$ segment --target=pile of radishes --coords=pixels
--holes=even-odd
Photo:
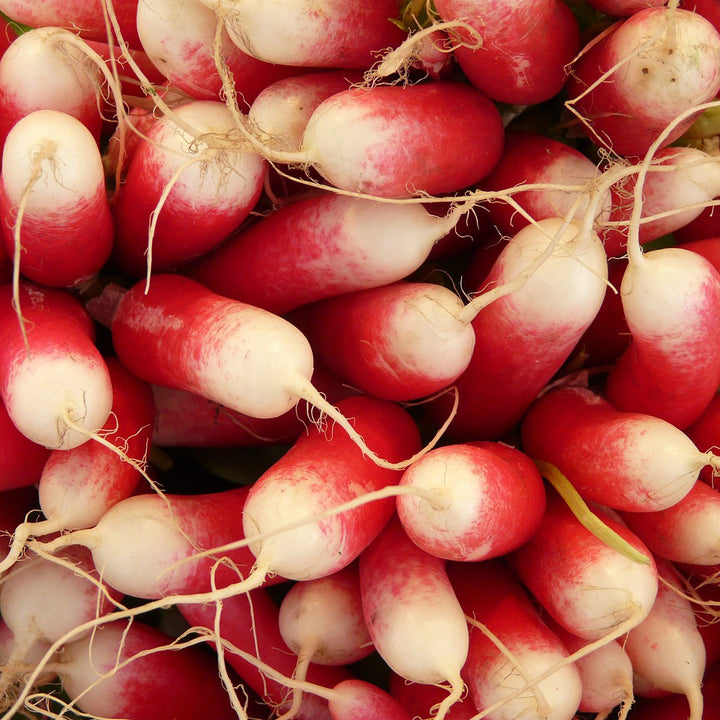
[[[712,210],[720,191],[720,13],[712,0],[375,0],[366,3],[331,0],[0,0],[0,148],[0,719],[45,717],[141,720],[570,720],[575,717],[700,720],[720,701],[719,567],[720,377],[720,222]]]

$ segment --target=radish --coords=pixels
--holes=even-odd
[[[605,394],[608,400],[619,409],[650,414],[668,421],[682,429],[694,422],[709,403],[720,384],[720,275],[709,262],[697,254],[680,248],[665,248],[643,254],[631,250],[630,263],[622,281],[621,291],[625,316],[633,338],[632,343],[614,366],[608,377]]]
[[[8,414],[3,402],[0,402],[0,477],[2,481],[0,487],[3,491],[30,486],[38,482],[47,459],[51,451],[28,438],[19,431]]]
[[[258,154],[223,147],[221,140],[233,127],[233,118],[223,103],[211,101],[193,101],[174,110],[172,118],[166,117],[153,126],[135,151],[127,173],[127,179],[115,197],[113,208],[116,234],[113,256],[114,262],[128,273],[139,275],[146,270],[167,271],[188,262],[215,247],[248,216],[260,194],[266,166]],[[188,232],[189,222],[193,232]]]
[[[317,106],[306,126],[300,151],[283,153],[264,151],[268,158],[277,162],[310,164],[331,184],[344,191],[388,198],[406,198],[420,193],[433,194],[458,191],[479,181],[490,172],[500,157],[504,136],[501,118],[497,108],[481,92],[460,82],[434,81],[410,86],[377,86],[369,89],[353,88],[335,94]],[[422,155],[409,151],[413,142],[407,137],[408,127],[419,143],[432,136],[433,143],[424,143]]]
[[[216,661],[195,647],[173,649],[173,639],[157,629],[135,620],[131,625],[120,622],[105,625],[86,637],[66,644],[56,669],[72,705],[87,713],[97,716],[138,720],[195,720],[206,715],[221,720],[238,720],[225,689],[218,683]]]
[[[717,464],[712,453],[702,453],[685,433],[666,421],[651,415],[620,411],[588,388],[567,386],[551,389],[534,402],[522,420],[522,447],[530,456],[553,464],[566,476],[583,498],[621,510],[650,512],[665,509],[677,503],[690,492],[703,466]]]
[[[656,138],[675,117],[690,108],[713,99],[720,88],[720,36],[713,26],[698,13],[673,7],[651,7],[638,11],[626,20],[619,21],[588,47],[574,65],[567,88],[568,106],[581,119],[583,128],[595,143],[621,155],[638,156],[644,154]],[[692,123],[695,117],[689,116],[675,126],[663,141],[668,144],[679,137]]]
[[[540,391],[561,366],[600,308],[605,291],[608,263],[598,235],[555,217],[521,229],[502,251],[483,287],[491,290],[497,286],[514,288],[514,292],[498,298],[481,310],[472,322],[476,338],[475,349],[469,366],[456,382],[459,395],[459,407],[448,432],[454,440],[497,439],[515,425]],[[441,398],[431,406],[432,417],[448,417],[448,398]]]
[[[256,572],[259,576],[269,571],[294,580],[306,580],[326,576],[347,566],[377,537],[394,512],[394,500],[389,496],[369,503],[362,497],[367,493],[383,494],[383,489],[397,481],[399,471],[380,467],[366,457],[350,438],[343,433],[335,432],[329,439],[317,427],[304,436],[252,486],[243,513],[243,527],[246,538],[259,537],[249,546],[257,559]],[[408,457],[420,446],[417,427],[407,412],[393,404],[367,396],[345,398],[337,407],[352,420],[357,430],[369,444],[379,447],[389,458]],[[326,513],[345,504],[357,506],[331,517],[324,517]]]
[[[463,674],[476,709],[494,720],[569,720],[574,717],[581,698],[581,682],[576,666],[568,660],[568,652],[554,633],[544,624],[518,580],[502,560],[490,560],[477,563],[448,563],[447,570],[452,586],[470,624],[470,647]]]
[[[435,717],[440,720],[445,717],[449,708],[461,697],[463,686],[460,672],[467,658],[469,638],[463,611],[450,585],[442,560],[424,552],[408,538],[398,520],[394,519],[374,542],[360,555],[359,570],[362,605],[370,635],[378,652],[392,669],[408,680],[421,683],[450,682],[450,694],[442,701]]]
[[[279,609],[264,589],[253,589],[247,593],[224,599],[220,608],[213,604],[179,604],[179,609],[190,625],[217,631],[221,639],[227,644],[223,646],[223,657],[237,672],[245,683],[261,696],[267,705],[281,712],[291,707],[289,688],[278,679],[262,671],[250,660],[254,655],[280,673],[290,677],[296,664],[296,658],[285,643],[279,629]],[[345,666],[319,665],[311,662],[306,673],[308,682],[330,687],[353,677]],[[296,718],[300,720],[329,720],[330,716],[325,699],[311,693],[304,693]],[[250,657],[245,657],[234,649],[247,653]]]
[[[399,495],[396,500],[399,519],[408,536],[427,553],[446,559],[460,561],[477,561],[499,556],[517,548],[529,539],[538,528],[545,508],[545,491],[541,476],[532,461],[521,452],[509,446],[494,442],[479,442],[462,445],[449,445],[431,450],[403,473],[399,485],[418,489],[422,494]]]
[[[702,452],[711,452],[720,446],[720,393],[716,393],[696,421],[686,428],[685,432]],[[699,478],[709,484],[714,485],[714,468],[707,466],[701,470]]]
[[[689,720],[699,720],[703,715],[702,678],[705,671],[705,649],[702,638],[698,631],[695,613],[689,601],[682,596],[682,587],[678,576],[669,564],[661,561],[658,566],[659,575],[663,580],[659,588],[657,597],[649,614],[641,623],[629,632],[625,646],[636,674],[662,690],[683,693],[687,698],[690,709]]]
[[[435,6],[442,20],[463,23],[458,31],[462,42],[453,52],[458,63],[471,82],[496,101],[524,105],[542,102],[557,94],[564,85],[567,78],[565,66],[571,62],[579,47],[579,33],[577,21],[564,3],[553,0],[529,0],[525,2],[489,2],[485,0],[435,0]],[[471,35],[465,28],[466,24],[475,32]]]
[[[150,290],[147,295],[139,282],[121,298],[112,321],[113,343],[118,356],[129,369],[148,382],[191,391],[253,417],[262,418],[276,417],[291,409],[303,398],[337,422],[375,461],[398,469],[408,462],[388,463],[371,451],[349,421],[320,395],[310,382],[313,365],[312,351],[306,338],[292,325],[285,320],[264,310],[219,296],[192,280],[175,275],[154,276]],[[208,337],[214,338],[211,345],[206,342]]]
[[[51,449],[69,449],[83,443],[106,422],[112,405],[112,388],[107,366],[94,344],[91,320],[78,301],[61,291],[25,283],[19,286],[19,307],[24,319],[25,332],[21,330],[16,313],[11,304],[12,289],[8,284],[0,289],[0,335],[4,339],[0,351],[0,392],[9,416],[20,432],[33,441]]]
[[[54,110],[38,110],[27,115],[16,123],[8,135],[4,146],[0,187],[0,214],[6,251],[19,263],[19,270],[28,279],[49,286],[62,287],[79,286],[100,270],[110,256],[113,243],[113,226],[105,188],[105,177],[99,149],[92,135],[80,121],[68,114]]]
[[[623,519],[635,534],[657,555],[665,560],[700,565],[714,565],[720,563],[720,492],[701,481],[697,481],[684,498],[674,505],[662,511],[654,512],[622,513]]]
[[[391,671],[389,679],[389,691],[413,717],[432,717],[432,708],[437,706],[447,696],[443,688],[439,686],[408,682],[405,678]],[[470,720],[476,713],[475,707],[469,696],[464,696],[449,709],[445,720]]]
[[[622,555],[609,547],[580,523],[558,495],[551,493],[548,498],[548,507],[538,532],[524,545],[510,555],[512,565],[523,583],[548,613],[569,632],[588,640],[613,640],[640,623],[649,614],[658,589],[657,570],[647,548],[636,536],[604,513],[599,514],[603,522],[645,556],[649,562],[643,564]]]
[[[241,51],[231,40],[224,28],[215,47],[218,21],[213,11],[198,0],[144,0],[137,4],[136,20],[137,32],[143,48],[157,68],[166,76],[171,84],[181,89],[191,97],[200,100],[219,100],[223,86],[223,79],[216,64],[216,54],[222,59],[237,92],[249,105],[266,85],[295,72],[292,68],[262,62]]]
[[[195,278],[217,293],[281,314],[314,301],[348,292],[380,286],[403,279],[418,269],[427,258],[434,244],[456,226],[462,205],[444,217],[436,217],[419,204],[386,204],[325,192],[317,196],[297,201],[278,209],[249,227],[242,230],[205,258],[193,274]],[[392,242],[392,253],[387,252]]]
[[[100,74],[88,53],[89,47],[67,30],[49,26],[31,30],[18,37],[0,60],[0,147],[4,144],[7,134],[17,121],[31,112],[42,109],[51,109],[67,113],[81,121],[98,142],[102,122],[98,107],[99,80]]]
[[[405,34],[390,20],[399,14],[396,0],[377,0],[368,6],[354,6],[349,17],[347,5],[340,0],[325,0],[316,8],[301,1],[257,3],[252,0],[234,0],[224,4],[216,0],[202,0],[206,5],[216,8],[220,19],[224,21],[231,38],[244,52],[271,63],[309,67],[366,68],[372,63],[374,54],[400,42]]]
[[[442,286],[429,283],[398,282],[323,300],[300,309],[291,316],[291,320],[307,337],[316,354],[341,379],[364,392],[386,400],[407,401],[431,395],[452,384],[462,373],[470,361],[476,340],[470,323],[458,318],[464,302],[453,292]]]
[[[69,450],[57,450],[50,453],[38,480],[38,497],[45,519],[34,522],[24,522],[15,529],[11,550],[0,563],[0,572],[8,568],[19,556],[28,537],[94,526],[111,506],[132,494],[141,479],[152,436],[154,408],[151,389],[123,368],[116,358],[107,358],[106,363],[112,384],[113,398],[112,413],[103,431],[103,442],[93,441]]]

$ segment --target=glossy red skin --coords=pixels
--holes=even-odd
[[[604,396],[619,409],[650,414],[668,421],[683,430],[696,420],[707,406],[720,384],[720,273],[708,262],[686,295],[695,302],[692,311],[697,319],[702,321],[701,327],[678,327],[673,334],[663,329],[660,333],[652,327],[630,327],[633,341],[615,363],[608,376]]]
[[[404,362],[403,349],[387,329],[394,322],[390,319],[406,306],[412,307],[414,300],[422,295],[424,283],[400,282],[348,293],[323,300],[300,309],[291,315],[291,320],[307,337],[316,353],[336,374],[350,385],[379,398],[401,402],[429,396],[452,384],[457,378],[457,374],[451,373],[449,367],[445,373],[439,367],[435,377],[419,371]],[[461,331],[455,327],[450,326],[449,330]]]
[[[711,22],[720,33],[720,6],[716,0],[684,0],[680,5],[686,9],[691,10],[701,15]]]
[[[714,207],[708,207],[703,210],[697,218],[673,233],[674,238],[679,244],[684,245],[692,241],[696,241],[720,236],[720,212]]]
[[[704,238],[682,242],[680,246],[685,249],[691,250],[703,256],[720,272],[720,236],[709,236]]]
[[[330,700],[328,706],[333,720],[365,720],[369,718],[383,718],[383,720],[412,720],[412,717],[394,697],[379,687],[363,680],[352,679],[341,682],[333,688],[333,696]]]
[[[279,493],[300,488],[308,493],[308,515],[316,508],[328,508],[350,501],[364,493],[371,492],[396,484],[402,471],[383,468],[364,455],[347,434],[337,428],[328,435],[314,426],[297,440],[290,450],[284,455],[251,486],[249,502],[273,502]],[[368,396],[362,395],[341,400],[337,406],[352,422],[367,444],[381,457],[396,462],[412,457],[420,448],[419,430],[410,415],[400,406]],[[346,567],[377,537],[394,513],[395,497],[390,497],[363,504],[352,511],[328,518],[320,523],[326,535],[341,533],[341,553],[335,560],[331,573]],[[267,559],[272,567],[273,558]]]
[[[313,119],[309,122],[303,144],[317,170],[342,189],[389,198],[405,198],[423,192],[435,195],[458,191],[479,182],[493,169],[501,155],[505,135],[501,117],[495,105],[480,91],[463,83],[450,81],[433,81],[416,85],[378,85],[370,90],[355,88],[333,95],[321,104],[313,115],[326,133],[345,131],[351,142],[353,123],[381,122],[385,132],[362,138],[362,159],[353,170],[343,169],[348,182],[340,182],[325,172],[324,164],[345,160],[342,147],[331,148],[329,144],[319,152],[314,145]],[[409,148],[416,144],[422,146],[422,152],[410,152]]]
[[[586,629],[572,626],[565,613],[564,603],[572,604],[569,592],[566,598],[557,594],[565,588],[576,594],[578,581],[586,567],[593,564],[609,567],[616,552],[582,526],[559,496],[553,492],[548,499],[548,506],[539,530],[530,541],[509,556],[509,560],[519,579],[538,602],[557,622],[570,632],[581,637],[586,637]],[[602,521],[626,540],[638,551],[650,558],[650,570],[656,576],[657,572],[654,561],[645,544],[622,524],[603,512],[596,511]]]
[[[716,394],[702,413],[695,422],[685,429],[685,432],[702,453],[710,451],[716,453],[720,452],[720,395]],[[711,466],[707,466],[701,469],[700,478],[708,484],[714,485],[713,470]]]
[[[436,9],[444,21],[463,20],[476,29],[482,39],[482,45],[478,50],[460,46],[453,52],[457,62],[473,84],[494,100],[512,104],[535,104],[549,99],[559,92],[567,79],[565,68],[578,52],[580,40],[577,21],[564,3],[551,0],[532,0],[523,3],[482,0],[437,0]],[[478,41],[461,28],[455,32],[472,44]]]
[[[720,511],[720,492],[699,480],[683,499],[671,507],[657,512],[622,513],[623,519],[632,531],[658,556],[671,562],[694,564],[700,560],[693,547],[688,547],[681,536],[684,528],[691,526],[696,517],[716,517]]]
[[[218,720],[235,720],[236,714],[232,708],[226,691],[219,681],[216,660],[195,646],[178,651],[168,651],[152,653],[136,659],[114,673],[112,662],[97,662],[97,672],[109,674],[98,687],[98,692],[78,701],[78,706],[95,715],[112,718],[131,718],[135,720],[195,720],[200,717],[212,717]],[[119,644],[118,655],[120,661],[142,651],[169,644],[174,638],[136,619],[131,624],[121,621],[100,628],[97,633],[116,632]],[[61,664],[58,669],[61,679],[64,672]]]
[[[46,211],[39,213],[25,212],[22,219],[21,234],[22,251],[20,257],[20,271],[26,279],[51,287],[70,287],[78,285],[100,271],[110,256],[113,247],[114,229],[104,184],[98,187],[94,195],[78,199],[76,206],[60,219],[56,214],[50,217]],[[0,182],[0,218],[2,230],[2,238],[8,257],[14,257],[14,226],[18,208],[11,203],[3,186]]]
[[[478,441],[460,445],[449,445],[435,450],[436,457],[463,456],[468,465],[472,464],[482,490],[478,491],[476,521],[463,534],[453,533],[448,537],[438,537],[434,526],[426,531],[419,516],[411,512],[408,517],[402,496],[398,498],[398,514],[408,536],[428,553],[449,559],[478,561],[500,556],[520,546],[532,536],[540,524],[546,506],[545,489],[541,475],[532,460],[519,450],[503,443]],[[411,467],[405,474],[411,476],[414,471]],[[482,556],[477,552],[477,548],[483,548]],[[413,484],[410,480],[401,484]]]
[[[78,502],[82,503],[85,492],[91,493],[96,500],[101,497],[107,509],[132,494],[142,477],[135,467],[99,443],[91,441],[71,450],[56,450],[50,454],[38,486],[40,502],[47,518],[52,517],[45,498],[62,496],[67,504],[72,504],[70,497],[77,492]],[[141,462],[148,459],[151,446],[155,410],[151,387],[133,375],[114,357],[108,357],[106,361],[113,388],[113,402],[111,415],[103,428],[106,432],[105,438],[132,459]],[[55,474],[54,469],[65,466],[71,474]],[[62,529],[76,529],[64,523]]]
[[[502,558],[475,563],[447,563],[447,574],[458,599],[466,615],[485,625],[512,653],[521,650],[533,650],[556,653],[562,655],[568,654],[559,639],[542,620],[516,575]],[[503,656],[499,649],[478,627],[470,625],[470,647],[467,661],[463,670],[463,679],[471,688],[487,674],[486,666],[494,667]],[[475,698],[476,705],[483,698]]]
[[[38,482],[48,457],[51,451],[29,439],[16,428],[8,414],[4,404],[0,400],[0,490],[7,490],[30,486]]]
[[[255,589],[246,594],[234,596],[223,600],[220,622],[220,635],[238,648],[256,657],[259,646],[261,660],[290,678],[294,672],[297,658],[287,646],[281,636],[278,624],[278,607],[263,589]],[[225,654],[226,662],[236,670],[246,684],[254,690],[270,707],[275,707],[290,697],[290,691],[280,682],[262,674],[251,663],[227,650]],[[353,676],[345,667],[325,666],[310,663],[306,679],[329,688]],[[178,606],[189,625],[213,629],[217,607],[211,604],[182,604]],[[302,705],[298,716],[299,720],[329,720],[327,701],[304,692]]]

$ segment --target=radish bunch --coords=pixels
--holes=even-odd
[[[571,720],[579,713],[624,720],[644,705],[692,720],[705,718],[720,661],[713,635],[720,559],[720,497],[712,482],[720,467],[720,229],[709,214],[720,193],[717,115],[720,89],[720,19],[706,3],[543,0],[384,0],[366,4],[333,0],[104,0],[36,3],[0,0],[7,27],[0,44],[0,639],[0,717],[287,720]]]

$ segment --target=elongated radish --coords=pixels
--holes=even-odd
[[[69,643],[64,648],[61,661],[56,668],[65,690],[74,705],[83,711],[97,716],[141,720],[196,720],[206,714],[219,720],[237,720],[237,715],[231,705],[225,688],[218,682],[216,661],[198,648],[188,647],[172,650],[173,638],[139,620],[129,625],[119,622],[105,625],[89,636]]]
[[[720,393],[716,393],[700,416],[689,426],[684,430],[688,436],[702,452],[711,452],[720,446]],[[714,468],[706,467],[701,470],[700,479],[710,484],[714,484]]]
[[[185,618],[191,625],[218,631],[221,638],[233,647],[256,657],[285,676],[291,676],[297,660],[285,643],[279,629],[279,609],[264,589],[254,589],[245,594],[233,596],[224,600],[220,609],[211,603],[205,604],[180,604],[179,608]],[[257,665],[228,647],[224,652],[224,658],[237,672],[246,684],[261,696],[268,706],[276,709],[278,713],[291,708],[291,692],[281,681],[261,671]],[[353,676],[345,666],[318,665],[310,662],[307,672],[307,681],[327,687],[331,687]],[[326,700],[312,693],[304,693],[296,716],[297,720],[328,720],[330,716]]]
[[[333,688],[328,704],[333,720],[360,720],[360,718],[381,717],[385,720],[411,720],[411,717],[398,701],[379,687],[363,680],[351,679],[340,683]]]
[[[397,482],[400,472],[378,466],[362,454],[351,439],[337,430],[328,438],[321,430],[313,429],[303,437],[252,486],[243,515],[243,526],[246,537],[259,535],[264,537],[251,545],[259,570],[275,572],[289,579],[306,580],[330,574],[348,565],[375,539],[394,512],[394,500],[390,497],[362,504],[362,494],[380,490]],[[358,432],[392,458],[411,456],[419,445],[418,428],[407,412],[396,405],[367,396],[357,396],[340,401],[337,406],[351,418]],[[338,505],[358,500],[354,509],[326,518],[321,516]],[[293,529],[277,532],[290,522],[298,525]]]
[[[401,198],[423,193],[434,194],[457,191],[478,182],[490,172],[500,157],[505,133],[498,110],[480,91],[461,83],[450,81],[436,81],[409,86],[379,86],[369,89],[354,88],[335,94],[320,104],[307,122],[300,152],[268,155],[280,162],[309,163],[330,183],[345,191],[370,194],[387,198]],[[408,148],[416,143],[423,143],[423,154],[410,152]],[[432,144],[425,142],[429,136],[433,138]],[[411,127],[413,139],[407,135]]]
[[[248,487],[239,487],[228,490],[201,495],[143,494],[131,496],[113,505],[94,527],[67,533],[44,546],[51,552],[68,545],[84,545],[91,550],[94,563],[106,583],[122,593],[145,599],[157,599],[169,594],[184,594],[210,591],[212,583],[211,571],[218,558],[227,558],[226,563],[219,566],[216,577],[217,586],[223,587],[237,580],[239,575],[248,574],[255,560],[246,547],[192,559],[196,553],[240,539],[239,517],[248,495]]]
[[[97,143],[85,126],[71,115],[54,110],[37,110],[19,120],[8,134],[4,147],[0,188],[0,215],[2,219],[3,239],[7,253],[20,264],[20,272],[28,279],[48,286],[67,287],[80,284],[99,271],[110,256],[114,235],[111,215],[106,196],[104,171]]]
[[[18,430],[8,413],[3,402],[0,402],[0,475],[2,479],[1,490],[7,490],[31,486],[38,482],[47,459],[50,453],[50,449],[36,443],[28,438]]]
[[[502,251],[483,287],[490,289],[512,281],[516,283],[514,291],[484,307],[472,321],[477,343],[469,366],[456,382],[459,394],[459,408],[448,432],[457,440],[497,439],[515,425],[538,394],[563,363],[600,308],[605,291],[607,264],[605,253],[596,234],[583,230],[580,226],[554,218],[521,229]],[[430,407],[434,417],[448,417],[448,398],[441,398]]]
[[[492,2],[485,0],[436,0],[435,7],[444,21],[457,21],[462,27],[456,30],[463,42],[453,51],[458,63],[471,82],[493,99],[502,102],[525,105],[541,102],[558,93],[567,79],[566,66],[573,58],[579,48],[579,34],[577,22],[564,4],[555,0],[532,0],[520,3]],[[464,28],[465,24],[475,31],[472,35]]]
[[[621,286],[624,313],[633,338],[632,343],[609,373],[605,393],[608,400],[620,410],[646,413],[664,419],[682,429],[691,424],[707,406],[720,385],[720,274],[707,260],[695,253],[679,248],[666,248],[642,254],[633,253]]]
[[[102,428],[108,417],[112,402],[112,388],[106,364],[95,346],[91,320],[80,303],[65,292],[23,283],[19,288],[20,309],[25,320],[27,346],[11,301],[14,291],[8,284],[0,288],[0,334],[3,338],[0,354],[0,393],[10,417],[18,429],[31,440],[46,447],[68,449],[86,442],[90,433]]]
[[[413,717],[431,717],[433,708],[443,701],[447,692],[441,687],[434,685],[411,683],[401,676],[391,671],[388,683],[390,692]],[[476,708],[470,697],[466,695],[448,709],[446,720],[470,720],[476,713]]]
[[[545,508],[545,492],[541,476],[532,461],[517,449],[495,442],[454,445],[433,449],[404,472],[399,485],[421,489],[423,494],[398,496],[396,503],[399,518],[408,536],[420,547],[430,554],[450,560],[477,561],[499,556],[517,548],[530,538],[538,528]]]
[[[326,577],[296,582],[284,597],[280,605],[278,620],[279,629],[285,643],[297,656],[297,663],[293,678],[300,681],[305,681],[310,663],[333,666],[348,665],[369,656],[375,649],[370,637],[363,612],[357,564],[355,563]],[[300,706],[302,695],[296,688],[293,695],[293,704],[281,717],[291,718]]]
[[[326,299],[300,309],[290,318],[307,337],[317,355],[345,382],[371,395],[393,401],[406,401],[428,396],[452,384],[466,368],[471,358],[475,342],[474,332],[470,323],[458,317],[464,303],[454,292],[442,286],[430,283],[399,282]]]
[[[172,269],[201,255],[216,246],[247,217],[260,195],[265,169],[263,159],[254,152],[237,151],[223,146],[222,139],[233,128],[233,118],[223,103],[212,101],[194,101],[176,108],[172,119],[166,117],[152,127],[135,152],[127,172],[127,179],[116,196],[113,207],[116,235],[113,257],[115,262],[127,272],[141,275],[148,265],[160,272]],[[192,223],[192,232],[187,232],[188,223]],[[192,128],[194,136],[187,131]]]
[[[217,293],[281,314],[314,301],[348,292],[379,286],[405,278],[421,266],[435,243],[455,226],[459,215],[453,211],[446,217],[436,217],[418,204],[383,204],[364,199],[326,193],[282,207],[236,235],[204,259],[193,276]],[[391,242],[392,252],[387,251]]]
[[[581,685],[577,667],[567,660],[568,652],[557,637],[544,623],[514,574],[501,559],[475,563],[448,563],[447,570],[452,586],[470,623],[470,642],[468,658],[462,672],[475,707],[493,720],[508,720],[515,718],[526,720],[569,720],[574,717],[581,698]],[[549,676],[535,683],[535,678],[558,666]],[[527,689],[512,698],[522,687]]]
[[[436,716],[440,720],[445,717],[448,709],[462,694],[463,683],[459,674],[467,658],[469,638],[465,617],[445,572],[444,561],[423,551],[408,538],[398,521],[394,518],[368,549],[360,555],[359,568],[362,603],[370,636],[379,653],[393,670],[409,680],[422,683],[450,683],[450,693],[442,702]]]
[[[636,674],[660,689],[676,693],[683,693],[687,697],[690,708],[689,719],[698,720],[703,716],[702,678],[704,674],[706,657],[702,638],[698,631],[696,618],[691,602],[682,596],[682,586],[676,573],[667,562],[658,562],[658,572],[664,582],[660,584],[657,597],[649,614],[641,623],[629,632],[625,646]]]
[[[354,6],[350,16],[346,4],[340,0],[325,0],[317,9],[297,0],[281,3],[275,2],[258,4],[250,0],[233,0],[227,4],[213,0],[202,0],[209,6],[218,8],[218,12],[234,42],[247,53],[270,63],[311,67],[357,68],[364,69],[372,64],[375,52],[398,44],[405,35],[390,19],[398,16],[398,7],[394,0],[379,0],[367,6]]]
[[[223,86],[223,79],[216,64],[216,51],[215,44],[218,19],[213,11],[198,0],[144,0],[137,5],[136,22],[137,32],[143,48],[155,65],[168,79],[171,84],[179,88],[193,98],[201,100],[218,100]],[[292,68],[262,62],[242,51],[231,41],[227,31],[221,30],[217,51],[234,83],[235,92],[247,103],[251,103],[266,85],[295,72]]]
[[[556,493],[548,496],[548,506],[538,532],[523,546],[509,556],[520,579],[547,612],[565,629],[582,638],[592,640],[616,638],[641,622],[649,613],[658,590],[657,570],[647,548],[633,533],[604,513],[597,513],[607,525],[648,558],[647,564],[638,563],[612,549],[582,525]]]
[[[255,307],[217,295],[193,280],[170,274],[154,276],[149,293],[144,292],[144,283],[138,283],[125,294],[118,304],[112,322],[113,343],[118,356],[129,369],[148,382],[189,390],[243,413],[260,418],[276,417],[291,409],[303,398],[336,421],[377,463],[388,464],[367,446],[347,419],[320,395],[310,382],[313,368],[313,355],[307,339],[292,325],[280,317]],[[398,457],[395,467],[403,466]]]
[[[0,64],[0,147],[14,123],[31,112],[41,109],[52,109],[67,113],[79,119],[89,130],[94,137],[99,140],[102,119],[98,110],[99,76],[98,69],[83,51],[83,43],[69,31],[57,27],[47,26],[31,30],[18,37],[3,55]]]
[[[658,511],[674,505],[690,491],[704,466],[716,463],[712,453],[702,453],[686,434],[668,422],[652,415],[620,411],[590,389],[582,387],[560,387],[549,391],[534,402],[522,420],[522,448],[533,458],[550,462],[566,475],[577,491],[585,498],[620,510],[639,511]]]
[[[622,517],[635,534],[639,536],[654,553],[665,560],[700,565],[714,565],[720,562],[720,492],[699,480],[681,501],[666,509],[656,512],[622,513]]]
[[[145,466],[150,447],[153,429],[154,404],[150,387],[128,372],[117,359],[110,357],[106,362],[112,385],[113,403],[111,414],[102,433],[105,442],[115,447],[116,451],[97,441],[89,442],[70,450],[55,450],[48,457],[38,481],[38,498],[45,520],[21,523],[15,530],[11,550],[0,564],[0,571],[7,569],[20,554],[28,537],[94,526],[111,506],[132,494],[142,477],[140,470]]]
[[[720,88],[718,65],[720,58],[720,36],[713,26],[700,15],[687,9],[652,7],[635,12],[629,19],[619,21],[581,55],[574,65],[567,88],[569,104],[583,120],[582,127],[596,143],[620,155],[638,156],[644,154],[655,139],[677,115],[691,107],[713,99]],[[667,145],[681,135],[695,120],[690,115],[685,121],[678,124],[666,138]]]

